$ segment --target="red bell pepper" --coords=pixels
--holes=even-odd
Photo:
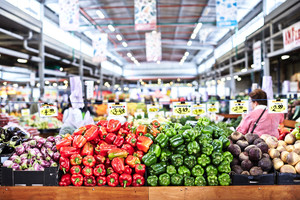
[[[155,138],[159,132],[160,134],[160,131],[156,128],[153,126],[151,127],[150,128],[150,134],[152,134]]]
[[[133,168],[134,168],[136,164],[140,164],[141,163],[138,157],[132,156],[133,155],[128,155],[128,156],[125,161],[127,165],[128,165]]]
[[[82,169],[82,174],[85,176],[92,176],[93,174],[93,168],[87,166]]]
[[[124,173],[125,170],[124,159],[122,158],[115,157],[117,158],[114,158],[111,162],[112,167],[116,173],[120,174]]]
[[[113,144],[113,143],[117,136],[115,136],[117,135],[113,133],[109,133],[105,138],[105,142],[107,142],[109,144]]]
[[[62,175],[61,180],[60,178],[59,186],[69,186],[71,183],[71,174],[66,174]]]
[[[132,174],[132,169],[129,165],[125,165],[125,168],[124,173],[127,174]]]
[[[84,137],[85,137],[87,141],[91,141],[95,139],[97,137],[98,133],[98,127],[95,125],[94,125],[91,127],[86,131],[85,130]]]
[[[97,135],[94,140],[90,141],[91,144],[96,147],[97,145],[101,140],[99,136]]]
[[[147,153],[149,149],[153,142],[149,137],[143,136],[139,136],[137,140],[137,148],[145,153]]]
[[[125,122],[123,126],[124,129],[129,132],[131,130],[132,126],[132,122]]]
[[[153,120],[152,122],[152,126],[155,128],[157,128],[161,125],[160,124],[157,120]]]
[[[106,170],[106,174],[109,175],[113,173],[114,173],[114,171],[112,167],[108,167]]]
[[[127,151],[129,155],[132,155],[134,152],[134,148],[129,144],[123,144],[122,148],[120,149],[123,149]]]
[[[142,151],[137,151],[133,153],[133,156],[137,157],[141,160],[139,161],[142,161],[142,156],[143,158],[144,154]]]
[[[133,181],[132,185],[135,187],[143,186],[145,182],[145,178],[139,174],[134,174],[133,177]]]
[[[140,174],[140,175],[144,176],[146,170],[146,166],[143,164],[137,164],[135,167],[135,172],[136,174]]]
[[[86,130],[86,127],[84,126],[82,127],[81,127],[75,130],[73,134],[74,135],[83,135]]]
[[[117,120],[111,119],[108,121],[107,127],[107,131],[110,133],[114,133],[118,131],[121,127],[121,122]]]
[[[65,175],[67,171],[68,172],[70,168],[70,162],[68,158],[60,157],[59,164],[60,164],[60,168],[64,173]]]
[[[73,154],[72,156],[71,154],[70,161],[71,165],[80,165],[82,162],[82,158],[80,154]]]
[[[99,164],[101,165],[97,165],[94,169],[94,171],[93,171],[95,176],[102,176],[106,175],[106,170],[104,164]]]
[[[120,185],[125,188],[127,187],[125,186],[130,186],[132,183],[132,179],[131,175],[127,174],[122,174],[121,176],[120,174],[119,181]]]
[[[95,166],[96,162],[95,158],[91,155],[89,155],[83,158],[83,165],[90,167],[91,167]]]
[[[109,145],[104,141],[106,140],[100,140],[98,144],[99,146],[103,144],[105,145]]]
[[[87,186],[94,187],[96,185],[96,181],[94,176],[88,176],[84,177],[84,185]]]
[[[64,138],[60,141],[56,143],[56,146],[57,150],[60,150],[61,147],[66,147],[71,146],[73,138],[72,138],[70,134],[66,134]]]
[[[80,149],[77,149],[73,147],[61,147],[59,153],[60,151],[61,156],[67,158],[69,158],[71,155],[76,154],[77,154]]]
[[[96,164],[104,164],[106,159],[105,158],[104,156],[98,155],[94,155],[95,161],[96,159]]]
[[[119,177],[117,173],[113,173],[107,176],[107,182],[109,186],[114,187],[118,185],[119,183],[118,179]]]
[[[97,184],[98,186],[102,186],[106,184],[106,177],[104,176],[99,176],[97,179]]]
[[[86,129],[87,130],[96,125],[93,124],[89,124],[84,126]]]
[[[137,138],[136,140],[136,135],[132,134],[128,134],[130,135],[127,135],[126,139],[126,143],[129,144],[134,147],[136,146]]]
[[[104,157],[107,156],[109,151],[113,149],[118,148],[114,145],[107,145],[103,144],[101,145],[96,147],[95,149],[95,153],[99,155],[104,156]]]
[[[111,166],[111,162],[109,158],[106,158],[105,163],[104,164],[106,168],[110,167]]]
[[[122,136],[118,135],[114,141],[113,144],[114,145],[118,146],[116,147],[121,147],[122,146],[124,142],[124,138]]]
[[[108,121],[104,120],[100,120],[99,122],[98,120],[97,126],[102,126],[106,127],[108,123]]]
[[[74,186],[81,186],[83,183],[83,176],[80,174],[75,174],[71,176],[71,181]]]
[[[126,158],[128,154],[128,152],[126,150],[122,149],[114,148],[116,149],[110,149],[112,150],[108,151],[108,158],[111,160],[116,157],[122,158]]]
[[[79,148],[83,147],[86,142],[87,142],[86,138],[81,135],[76,135],[74,138],[73,143],[73,147],[78,148]]]
[[[89,142],[87,142],[83,147],[81,153],[82,156],[91,155],[93,155],[94,148],[93,145]]]
[[[70,173],[73,174],[80,174],[81,172],[81,167],[79,166],[72,166],[70,170]]]
[[[145,135],[147,132],[147,126],[145,125],[139,125],[136,130],[136,135],[138,136]]]
[[[102,126],[100,128],[99,126],[98,133],[98,134],[102,140],[104,140],[108,134],[108,133],[106,129],[106,127]]]
[[[120,128],[117,135],[120,136],[124,137],[129,134],[129,132],[122,128]]]

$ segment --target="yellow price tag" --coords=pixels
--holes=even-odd
[[[270,109],[272,112],[276,112],[280,113],[285,111],[286,107],[281,104],[277,105],[274,105],[270,107]]]
[[[247,107],[243,106],[235,106],[231,108],[231,111],[238,114],[246,113],[247,111]]]
[[[149,108],[149,112],[158,112],[158,108]]]
[[[30,114],[30,110],[28,109],[22,109],[21,111],[21,115],[24,116],[29,116]]]
[[[125,109],[123,108],[114,108],[110,110],[110,114],[113,115],[117,116],[125,114]]]
[[[50,116],[55,114],[55,110],[52,108],[48,108],[41,110],[41,114],[45,116]]]
[[[217,109],[214,107],[210,107],[212,108],[208,108],[208,111],[212,113],[217,112]]]
[[[192,113],[195,115],[201,115],[205,113],[206,112],[202,109],[194,109]]]
[[[191,112],[190,108],[184,107],[178,107],[180,108],[175,108],[175,113],[181,115],[185,115],[190,113]]]

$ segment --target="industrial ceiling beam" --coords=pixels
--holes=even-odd
[[[158,4],[157,7],[160,8],[165,8],[182,7],[205,7],[209,5],[205,4]],[[127,6],[102,6],[86,7],[82,7],[86,10],[90,10],[105,9],[119,9],[123,8],[134,9],[134,5],[129,5]]]

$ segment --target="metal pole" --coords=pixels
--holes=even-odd
[[[44,54],[45,52],[44,43],[43,25],[44,13],[44,1],[42,1],[41,4],[41,10],[40,17],[41,15],[41,20],[40,20],[42,24],[41,27],[40,34],[39,51],[39,56],[41,59],[41,63],[40,61],[38,65],[39,73],[40,91],[40,97],[43,97],[44,95],[44,86],[45,88],[44,77],[45,62],[45,58]]]
[[[281,91],[279,90],[281,90],[280,85],[281,87],[280,73],[281,69],[280,71],[281,64],[281,60],[279,56],[277,60],[278,61],[277,66],[277,89],[278,95],[279,95]]]
[[[232,58],[230,55],[230,75],[231,79],[230,83],[231,91],[231,96],[234,96],[235,94],[236,88],[235,84],[235,80],[233,76],[233,69]]]
[[[115,88],[115,84],[116,80],[114,79],[116,79],[114,75],[112,78],[112,92],[114,92]]]
[[[103,87],[103,77],[102,66],[100,66],[100,82],[99,86],[100,92],[100,100],[103,100],[103,93],[102,95]]]
[[[84,73],[83,68],[83,57],[81,48],[82,44],[82,40],[80,37],[80,57],[79,70],[79,74],[82,86],[82,90],[83,94],[85,94],[84,91],[85,93],[84,88],[85,86],[83,80]]]

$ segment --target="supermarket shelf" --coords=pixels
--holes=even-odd
[[[296,121],[290,120],[284,120],[283,123],[285,127],[294,128],[295,128]]]
[[[219,113],[221,114],[217,114],[224,117],[225,118],[235,119],[239,117],[240,116],[242,115],[230,114],[225,114]]]
[[[10,200],[13,199],[28,199],[33,200],[37,199],[41,200],[48,199],[70,199],[70,196],[73,200],[82,199],[99,199],[100,196],[102,200],[121,199],[137,199],[142,200],[147,199],[151,200],[182,199],[229,199],[231,200],[270,199],[274,200],[279,199],[298,199],[298,191],[300,190],[300,186],[296,185],[281,185],[283,186],[274,185],[272,186],[216,186],[194,187],[131,187],[124,189],[121,187],[72,187],[74,186],[66,187],[48,187],[44,186],[42,187],[38,186],[26,187],[19,186],[11,187],[0,187],[0,199]]]

